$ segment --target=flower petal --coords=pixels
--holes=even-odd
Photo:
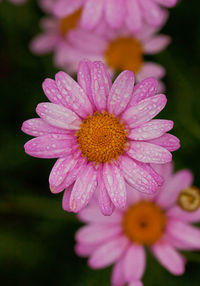
[[[181,275],[184,273],[185,267],[185,260],[182,255],[177,252],[171,245],[163,242],[158,242],[160,243],[157,243],[151,247],[151,251],[152,251],[154,255],[165,268],[174,275]]]
[[[159,113],[165,106],[167,102],[166,96],[161,94],[160,95],[156,95],[152,97],[148,98],[145,99],[141,101],[136,105],[129,108],[123,113],[122,118],[124,120],[127,122],[130,128],[134,128],[139,126],[144,123],[149,121]]]
[[[50,173],[49,179],[50,189],[51,189],[54,194],[55,192],[55,188],[61,184],[64,180],[69,170],[74,168],[78,161],[78,159],[74,158],[74,157],[70,155],[64,158],[59,158],[56,162]]]
[[[40,136],[30,140],[24,145],[25,151],[28,154],[34,157],[43,158],[56,158],[68,155],[72,152],[72,136],[68,135],[52,134],[53,135],[48,135]]]
[[[143,80],[136,84],[133,90],[133,95],[131,100],[129,104],[129,107],[133,106],[140,102],[142,100],[146,99],[146,98],[154,96],[158,88],[158,82],[155,78],[151,77],[150,77]]]
[[[191,186],[193,180],[193,176],[191,172],[188,170],[181,170],[171,177],[171,179],[167,181],[162,190],[161,190],[156,198],[156,200],[157,204],[158,204],[164,208],[167,208],[171,206],[176,203],[176,201],[181,190],[185,189]]]
[[[87,0],[82,15],[81,26],[82,24],[83,28],[90,29],[92,29],[96,26],[100,19],[102,15],[103,11],[104,1],[94,0]]]
[[[134,76],[133,72],[129,71],[123,71],[117,78],[113,84],[108,98],[108,111],[113,114],[118,115],[125,110],[132,96],[132,94],[134,86]]]
[[[173,220],[169,220],[167,225],[166,234],[172,238],[173,239],[178,241],[184,245],[185,247],[185,245],[192,248],[191,249],[195,250],[200,249],[200,231],[199,229],[195,227],[178,220],[172,219]]]
[[[117,236],[114,240],[114,237],[112,240],[105,243],[101,246],[97,248],[91,256],[89,260],[89,264],[91,268],[96,269],[103,268],[108,266],[114,262],[121,256],[125,249],[128,244],[128,240],[123,236]]]
[[[134,32],[139,30],[141,28],[142,24],[142,15],[140,7],[138,1],[133,0],[129,0],[128,2],[127,0],[127,15],[125,20],[126,22],[126,24],[130,31]]]
[[[80,8],[82,4],[82,0],[75,0],[77,1],[71,0],[58,0],[55,6],[54,10],[54,14],[59,17],[63,17],[71,14]]]
[[[50,125],[43,120],[39,118],[32,118],[34,119],[27,120],[24,122],[23,123],[22,128],[21,128],[24,133],[34,136],[40,136],[50,134],[65,134],[71,132],[64,129],[58,128]]]
[[[148,140],[160,137],[161,136],[165,133],[173,128],[173,121],[169,120],[164,120],[154,119],[136,128],[132,129],[128,135],[128,138],[135,140]]]
[[[77,243],[75,247],[75,251],[77,255],[83,257],[87,257],[89,256],[95,251],[96,247],[97,246],[91,245],[87,245],[79,243]]]
[[[106,188],[103,179],[102,181],[102,177],[99,176],[98,183],[98,198],[99,204],[102,214],[106,216],[110,216],[113,212],[115,207],[111,200]]]
[[[89,98],[91,103],[93,104],[92,94],[91,87],[91,62],[87,60],[84,60],[79,63],[78,73],[77,76],[79,85],[81,86]]]
[[[165,148],[169,151],[171,151],[169,152],[175,151],[180,148],[180,140],[175,136],[171,134],[165,133],[167,134],[165,134],[158,138],[150,140],[149,142],[154,144],[159,145]]]
[[[69,130],[76,130],[80,127],[81,122],[80,118],[72,111],[60,105],[46,102],[47,103],[41,103],[37,105],[36,111],[39,116],[49,124],[55,127],[61,128]]]
[[[86,94],[83,89],[79,86],[77,82],[72,79],[69,75],[64,72],[58,72],[55,77],[56,81],[56,83],[60,91],[65,97],[66,102],[69,107],[75,112],[82,117],[86,118],[85,117],[92,114],[93,110],[92,106]]]
[[[143,192],[147,194],[152,194],[157,190],[158,186],[158,184],[152,176],[144,169],[137,164],[134,160],[127,156],[121,156],[121,166],[120,166],[125,178],[129,185],[130,185],[137,190]]]
[[[88,164],[84,171],[82,173],[77,179],[74,185],[71,196],[70,201],[70,207],[72,211],[76,213],[80,211],[81,209],[87,205],[95,190],[97,186],[97,173],[94,168],[91,164]]]
[[[148,77],[152,76],[158,80],[164,77],[166,73],[165,69],[159,64],[152,62],[145,62],[138,73],[137,74],[137,81],[141,81]]]
[[[166,163],[171,162],[172,158],[172,156],[170,152],[166,149],[158,145],[152,144],[147,142],[131,141],[130,142],[130,149],[126,152],[130,155],[129,156],[138,161],[145,163],[155,163],[162,164]]]
[[[124,20],[125,16],[125,9],[124,0],[117,0],[119,1],[113,0],[108,0],[110,1],[105,1],[105,11],[106,15],[105,16],[108,23],[111,27],[117,29],[115,28],[120,28]]]
[[[65,100],[63,96],[59,90],[57,86],[55,81],[49,78],[46,78],[42,84],[42,87],[44,92],[47,97],[51,102],[56,104],[60,104],[68,108],[68,107]]]
[[[126,202],[126,191],[125,182],[120,170],[117,166],[109,164],[105,164],[103,167],[103,179],[108,193],[112,201],[116,208],[123,209],[125,208]]]
[[[80,242],[82,244],[89,244],[96,245],[100,243],[104,243],[112,238],[117,236],[122,233],[122,229],[120,225],[114,225],[91,224],[92,225],[88,225],[81,228],[76,232],[76,241]]]
[[[93,101],[98,111],[105,111],[107,106],[107,100],[110,89],[112,85],[112,83],[110,75],[108,73],[107,69],[103,63],[101,62],[94,62],[91,66],[91,84]]]
[[[129,282],[133,281],[137,280],[136,281],[141,279],[144,273],[146,264],[146,259],[145,250],[143,246],[141,245],[131,244],[127,250],[125,255],[124,258],[123,265],[125,277],[126,281],[130,281]]]
[[[55,49],[56,45],[59,41],[59,37],[58,35],[54,33],[48,32],[49,33],[41,34],[40,34],[33,39],[30,44],[30,48],[33,53],[36,54],[40,55],[50,53]]]
[[[171,42],[171,38],[169,36],[163,35],[160,34],[153,37],[149,40],[146,41],[146,43],[144,43],[143,49],[145,54],[153,54],[158,53],[165,49],[169,44]]]
[[[119,259],[114,265],[113,267],[111,280],[113,285],[118,286],[123,286],[126,282],[124,275],[123,266],[123,259]]]
[[[67,188],[64,192],[62,202],[62,206],[63,210],[68,211],[66,212],[70,212],[72,211],[70,207],[70,199],[73,187],[73,184]]]
[[[200,221],[200,209],[199,207],[196,211],[190,212],[188,212],[183,210],[178,206],[174,205],[176,206],[174,206],[168,210],[167,214],[169,217],[178,219],[183,221],[188,222],[196,223]]]

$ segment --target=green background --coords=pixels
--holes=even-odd
[[[88,268],[86,260],[76,256],[74,252],[74,234],[81,224],[76,219],[75,215],[64,212],[61,207],[62,195],[54,195],[50,193],[48,183],[48,176],[54,161],[50,160],[43,160],[30,157],[24,153],[23,145],[30,137],[22,133],[20,128],[23,121],[36,116],[34,109],[39,102],[46,100],[41,88],[42,81],[47,77],[53,77],[56,71],[52,64],[51,56],[37,57],[31,54],[28,47],[30,41],[39,31],[38,22],[42,15],[35,1],[27,0],[28,3],[22,6],[16,6],[4,1],[0,6],[0,92],[1,100],[0,109],[1,117],[0,166],[1,170],[0,189],[0,275],[1,285],[69,285],[80,286],[99,285],[110,286],[110,269],[95,271]],[[167,70],[165,81],[167,88],[168,105],[159,117],[174,120],[176,124],[172,132],[181,139],[182,148],[174,153],[175,169],[189,168],[195,173],[195,185],[200,186],[199,166],[200,162],[199,148],[200,138],[200,24],[198,0],[183,0],[171,11],[169,21],[162,31],[172,36],[173,41],[167,50],[154,57],[154,60],[162,64]],[[185,274],[181,277],[173,276],[160,266],[152,256],[148,254],[148,266],[143,281],[146,286],[179,285],[200,285],[200,253],[186,253],[188,261]]]

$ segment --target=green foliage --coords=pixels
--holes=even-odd
[[[51,56],[37,57],[29,52],[29,42],[39,31],[38,22],[42,15],[35,1],[29,0],[27,4],[19,7],[8,3],[4,0],[0,5],[0,58],[1,66],[0,75],[1,103],[0,108],[1,116],[1,153],[0,157],[1,169],[0,188],[1,192],[0,205],[0,276],[2,285],[61,285],[88,286],[99,285],[110,286],[110,269],[95,271],[88,268],[86,260],[76,257],[74,250],[74,233],[81,225],[74,215],[65,213],[61,208],[61,195],[51,195],[48,186],[48,175],[54,160],[41,160],[29,157],[24,153],[23,145],[29,137],[22,133],[20,129],[21,125],[24,120],[35,116],[34,109],[38,102],[46,100],[41,88],[41,84],[45,77],[52,77],[56,71],[53,67]],[[189,168],[195,173],[195,184],[200,188],[199,163],[200,121],[200,86],[199,82],[200,42],[199,34],[200,30],[199,10],[195,0],[180,2],[178,6],[171,10],[170,18],[163,31],[172,36],[172,44],[167,50],[153,58],[167,68],[167,74],[165,81],[167,88],[168,104],[162,114],[164,118],[175,120],[173,133],[181,139],[182,148],[174,153],[175,169]],[[185,274],[181,277],[171,276],[149,253],[147,269],[144,278],[145,286],[179,285],[186,286],[198,285],[200,281],[199,275],[200,253],[184,253],[189,261]]]

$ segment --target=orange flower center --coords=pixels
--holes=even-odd
[[[60,20],[60,32],[62,36],[64,36],[71,30],[75,28],[76,28],[77,25],[80,19],[82,11],[82,9],[80,9],[71,14],[65,17]]]
[[[125,130],[124,125],[120,123],[119,119],[112,115],[105,112],[101,113],[96,111],[92,116],[88,116],[83,122],[80,127],[80,129],[76,134],[80,149],[84,157],[87,157],[88,161],[92,161],[98,163],[102,163],[109,162],[116,159],[124,152],[126,144],[127,138],[127,134]]]
[[[189,187],[189,188],[182,190],[179,195],[177,202],[178,204],[183,210],[188,211],[196,211],[200,206],[200,190],[195,187]]]
[[[166,217],[164,213],[160,207],[151,202],[146,201],[142,201],[131,206],[125,213],[123,220],[123,226],[124,232],[129,239],[133,242],[146,245],[150,245],[157,241],[163,234],[166,223]]]
[[[131,37],[124,37],[122,38],[118,38],[112,41],[109,45],[105,53],[105,57],[108,65],[116,71],[117,70],[130,70],[136,73],[139,71],[143,63],[143,52],[141,44],[135,39]]]

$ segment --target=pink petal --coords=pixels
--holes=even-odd
[[[140,5],[141,5],[143,10],[143,14],[147,23],[148,24],[154,26],[161,26],[163,22],[163,18],[165,17],[165,11],[158,6],[160,5],[156,5],[154,1],[148,1],[148,2],[145,0],[140,0]]]
[[[70,201],[70,208],[71,208],[73,212],[77,213],[78,212],[87,205],[95,190],[97,186],[97,173],[92,165],[93,164],[88,164],[84,171],[82,173],[77,179],[74,185],[71,196]]]
[[[44,54],[52,52],[55,49],[56,45],[59,41],[60,40],[58,35],[53,33],[49,33],[45,34],[41,34],[37,36],[32,40],[30,44],[30,48],[33,53],[41,55]]]
[[[165,268],[174,275],[181,275],[184,273],[185,267],[185,261],[182,255],[177,252],[171,245],[163,242],[159,242],[161,243],[157,243],[151,247],[151,249],[154,255]]]
[[[173,135],[167,133],[158,138],[150,140],[149,142],[154,144],[159,145],[165,148],[169,151],[171,151],[169,152],[175,151],[180,148],[180,140],[176,137]]]
[[[146,259],[145,250],[143,246],[141,245],[131,244],[127,250],[125,255],[123,263],[124,273],[126,281],[136,281],[141,279],[144,273],[146,264]]]
[[[65,156],[71,153],[72,149],[72,137],[69,135],[51,134],[53,135],[48,135],[40,136],[30,140],[24,145],[25,151],[28,154],[34,157],[43,158],[55,158]]]
[[[156,95],[152,97],[144,99],[134,106],[129,108],[123,113],[122,118],[124,120],[127,122],[130,128],[134,128],[139,126],[144,123],[149,121],[159,113],[165,106],[167,102],[166,96],[161,94],[160,95]]]
[[[200,249],[200,231],[199,229],[195,227],[178,220],[172,219],[174,220],[169,220],[167,225],[166,234],[172,238],[173,239],[178,241],[184,245],[186,245],[192,249]]]
[[[28,120],[24,122],[23,123],[22,128],[21,128],[24,133],[34,136],[40,136],[50,134],[65,134],[69,132],[66,130],[54,127],[50,125],[43,120],[39,118],[35,118],[33,119]]]
[[[77,245],[76,243],[75,250],[76,254],[79,256],[83,257],[87,257],[91,255],[94,251],[96,247],[97,246],[91,245],[86,245],[78,243]]]
[[[78,73],[77,76],[79,85],[81,86],[89,98],[91,103],[93,104],[92,94],[91,87],[91,62],[87,60],[84,60],[79,63]]]
[[[45,79],[42,85],[43,90],[48,99],[53,103],[60,104],[66,107],[68,107],[66,103],[65,99],[61,93],[60,92],[57,86],[55,81],[49,78]]]
[[[164,77],[166,73],[165,69],[160,65],[156,63],[152,62],[145,62],[138,73],[137,74],[137,81],[139,81],[139,82],[145,79],[146,78],[151,77],[151,76],[157,79],[160,79]]]
[[[169,120],[164,120],[154,119],[136,128],[132,129],[128,135],[129,138],[135,140],[148,140],[160,137],[161,136],[165,133],[173,128],[173,121]]]
[[[120,28],[123,22],[124,22],[125,14],[125,7],[124,0],[117,0],[119,1],[113,0],[108,0],[110,1],[105,1],[105,11],[106,15],[105,16],[108,24],[113,28]]]
[[[196,211],[190,212],[188,212],[183,210],[178,206],[175,205],[175,206],[169,209],[167,213],[167,214],[169,217],[178,219],[183,221],[188,222],[196,223],[200,221],[200,209],[199,207]]]
[[[137,190],[148,194],[152,194],[157,190],[158,186],[157,182],[154,179],[148,172],[137,164],[134,160],[127,156],[121,156],[122,160],[121,161],[121,166],[120,166],[125,178],[127,181],[129,185],[130,185]]]
[[[84,28],[89,29],[93,29],[97,24],[99,22],[103,12],[103,9],[104,1],[94,0],[87,0],[87,2],[85,5],[82,16],[81,24],[83,27]]]
[[[98,185],[98,196],[99,206],[103,215],[108,216],[110,216],[113,212],[115,207],[111,200],[106,188],[103,179],[102,181],[102,177],[99,176]]]
[[[171,174],[172,176],[173,168],[173,164],[171,161],[170,163],[164,164],[151,164],[151,166],[155,171],[157,173],[162,176],[165,180],[170,179]]]
[[[70,155],[65,158],[61,158],[57,160],[55,164],[50,173],[49,180],[50,188],[53,193],[56,193],[56,187],[60,185],[64,180],[67,174],[70,170],[71,169],[73,169],[77,163],[78,160],[72,156]]]
[[[145,163],[155,163],[162,164],[166,163],[171,162],[172,158],[172,156],[170,152],[166,149],[160,146],[152,144],[147,142],[131,141],[128,143],[130,144],[130,148],[127,152],[129,156],[138,161]]]
[[[58,0],[55,6],[54,10],[54,14],[59,17],[63,17],[71,14],[80,8],[82,4],[82,0],[75,0],[77,1],[71,0]]]
[[[141,9],[139,5],[138,1],[133,0],[129,0],[128,2],[127,0],[127,15],[125,21],[126,19],[126,24],[130,31],[131,30],[133,32],[137,31],[141,28],[142,24],[142,16]]]
[[[188,170],[181,170],[171,177],[171,179],[167,181],[163,188],[159,193],[156,199],[157,204],[158,204],[164,208],[167,208],[171,206],[176,203],[177,198],[181,190],[182,190],[191,186],[193,180],[193,176],[191,172]]]
[[[146,98],[154,96],[156,92],[158,87],[158,83],[157,80],[151,77],[149,77],[136,84],[133,91],[133,95],[131,100],[129,104],[130,107],[135,105],[141,101],[142,100]]]
[[[160,34],[153,37],[149,40],[144,43],[143,48],[145,54],[153,54],[158,53],[165,49],[169,44],[171,42],[171,38],[169,36],[163,35]]]
[[[130,283],[129,282],[128,286],[143,286],[143,283],[140,281],[134,281]]]
[[[108,111],[113,114],[118,115],[125,110],[132,96],[132,94],[134,86],[134,76],[133,72],[129,71],[123,71],[117,78],[113,84],[108,98]]]
[[[102,244],[109,240],[109,241],[117,236],[122,233],[122,228],[120,225],[116,225],[112,226],[112,225],[90,224],[92,225],[83,226],[85,227],[80,228],[76,234],[76,241],[80,242],[82,244],[91,244],[96,245],[101,243]]]
[[[111,280],[113,285],[116,286],[123,286],[126,282],[124,275],[123,264],[123,259],[119,259],[114,265],[113,267]]]
[[[82,88],[78,85],[76,81],[75,81],[67,74],[63,72],[58,72],[55,77],[56,81],[56,83],[60,91],[65,97],[66,102],[71,109],[75,112],[82,117],[86,117],[87,115],[91,115],[93,111],[92,106],[87,96]]]
[[[111,200],[115,206],[115,207],[120,209],[124,209],[126,204],[126,191],[125,182],[120,170],[117,166],[108,163],[103,165],[103,178],[106,188]]]
[[[78,130],[79,126],[80,126],[81,122],[80,118],[72,111],[60,105],[46,102],[47,103],[41,103],[37,105],[36,111],[39,116],[49,124],[55,127],[61,128],[69,130]]]
[[[89,260],[89,264],[91,268],[97,269],[106,267],[115,262],[123,253],[125,249],[128,244],[128,240],[123,236],[117,236],[114,240],[114,237],[112,240],[105,243],[101,246],[96,249],[96,250],[91,256]]]
[[[170,8],[174,6],[175,6],[178,1],[179,0],[154,0],[161,5],[164,5],[162,6]]]
[[[78,218],[82,221],[86,223],[91,223],[110,224],[114,225],[113,224],[117,225],[121,223],[122,218],[122,214],[120,212],[116,211],[110,216],[104,216],[96,206],[96,202],[94,205],[89,205],[85,208],[78,214]]]
[[[70,207],[70,199],[73,187],[73,184],[65,190],[63,196],[62,202],[62,206],[63,210],[68,211],[66,212],[70,212],[72,211]]]
[[[107,106],[107,100],[110,89],[112,85],[111,77],[110,76],[105,65],[101,62],[94,62],[91,66],[91,85],[93,101],[98,111],[105,111]]]

